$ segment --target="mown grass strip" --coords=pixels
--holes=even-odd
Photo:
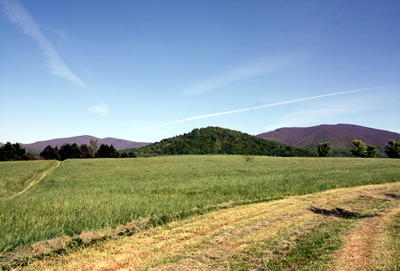
[[[247,258],[242,256],[240,260],[232,265],[234,270],[244,270],[243,266],[247,266],[247,269],[278,270],[332,270],[336,268],[332,263],[336,256],[335,252],[342,248],[343,244],[352,247],[356,247],[363,251],[356,252],[363,255],[356,256],[356,260],[363,261],[355,265],[366,267],[362,257],[371,257],[371,255],[365,255],[364,249],[370,252],[375,249],[371,241],[375,239],[375,229],[377,222],[379,223],[385,214],[387,209],[391,210],[396,202],[388,198],[386,194],[380,195],[378,190],[368,198],[360,197],[360,194],[345,198],[339,202],[335,199],[327,204],[327,208],[320,212],[315,212],[315,208],[312,205],[308,210],[325,219],[316,220],[312,220],[308,223],[298,223],[282,230],[274,236],[266,239],[260,239],[249,249],[247,249],[247,255],[256,259],[260,259],[265,264],[260,268],[249,268]],[[368,228],[372,228],[365,237],[371,238],[370,242],[359,244],[352,243],[344,244],[345,236],[356,234],[351,231],[357,226],[363,229]],[[399,247],[391,249],[393,258],[398,256],[400,251]],[[343,255],[347,257],[346,252],[341,252],[338,257]],[[398,270],[392,266],[387,270]],[[347,265],[348,270],[356,270]],[[391,226],[393,225],[392,220],[389,220]],[[382,251],[375,251],[378,254]],[[338,270],[342,270],[341,266]]]
[[[287,269],[302,270],[320,270],[331,260],[333,252],[339,249],[342,244],[341,238],[343,234],[346,234],[355,221],[342,219],[334,222],[330,221],[329,223],[323,224],[318,226],[306,235],[300,236],[298,240],[295,241],[286,253],[272,248],[274,255],[273,260],[265,261],[265,269],[270,270],[283,270]]]
[[[397,205],[397,200],[384,194],[390,192],[396,195],[400,193],[399,183],[389,185],[370,186],[333,190],[308,196],[292,197],[281,200],[238,207],[214,212],[150,229],[128,237],[92,245],[69,255],[48,258],[42,261],[37,261],[27,266],[27,270],[112,270],[116,269],[147,270],[151,268],[155,270],[211,270],[216,269],[251,270],[280,270],[284,269],[309,270],[331,270],[335,267],[330,260],[338,254],[334,253],[340,248],[340,244],[347,240],[346,236],[357,233],[361,226],[381,220],[392,221],[394,217],[392,207]],[[343,209],[355,215],[351,218],[332,216],[330,212],[318,214],[308,209],[314,205],[327,210]],[[268,263],[271,268],[265,268]],[[400,250],[393,252],[399,254]]]
[[[90,232],[82,232],[81,234],[70,237],[66,236],[46,241],[42,241],[34,244],[28,249],[21,248],[16,251],[0,256],[0,268],[7,270],[14,267],[23,267],[34,261],[54,256],[72,252],[79,249],[93,246],[108,240],[114,240],[135,234],[155,227],[162,226],[174,220],[180,220],[186,217],[205,214],[213,211],[251,204],[276,200],[277,199],[261,199],[241,201],[237,203],[233,202],[219,204],[214,206],[207,206],[202,209],[195,208],[189,213],[178,213],[173,216],[153,216],[147,219],[142,219],[130,222],[124,225],[120,225],[112,229],[108,228],[102,231]]]
[[[387,224],[386,230],[388,233],[390,238],[388,246],[393,253],[392,252],[391,270],[400,270],[400,209],[399,212],[394,217],[394,218],[388,226]]]

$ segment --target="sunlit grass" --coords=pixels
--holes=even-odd
[[[399,270],[396,260],[399,254],[399,248],[392,245],[391,240],[398,243],[399,237],[391,233],[398,223],[399,200],[387,195],[399,195],[400,189],[399,183],[333,190],[300,197],[289,197],[285,199],[226,209],[173,222],[146,230],[133,235],[119,238],[111,238],[106,242],[97,242],[74,251],[69,249],[61,258],[53,254],[36,261],[26,267],[27,270],[55,270],[118,269],[122,267],[134,270],[148,270],[154,268],[158,270],[338,270],[347,269],[358,270]],[[10,258],[9,264],[20,270],[16,261],[19,257]],[[310,206],[318,205],[325,213],[311,211]],[[43,248],[44,242],[35,244],[34,248]],[[27,262],[19,260],[19,266]],[[48,243],[55,246],[54,239]],[[87,232],[79,236],[84,239]]]
[[[353,159],[287,158],[256,157],[246,173],[246,161],[240,156],[219,156],[179,156],[133,159],[106,159],[66,160],[46,178],[22,195],[10,200],[0,200],[0,252],[9,251],[20,245],[28,245],[34,242],[66,235],[71,236],[86,231],[91,231],[119,225],[130,221],[153,216],[162,216],[165,221],[181,218],[209,210],[208,206],[214,206],[224,202],[250,200],[265,198],[279,198],[289,195],[302,195],[335,188],[399,181],[400,173],[399,169],[400,161],[388,159]],[[29,173],[17,175],[24,179]],[[27,162],[27,171],[32,172]],[[1,168],[6,164],[0,163]]]
[[[388,245],[391,251],[393,251],[392,256],[393,254],[392,261],[393,270],[400,270],[400,253],[397,252],[400,252],[400,212],[398,212],[394,217],[393,221],[387,226],[386,230],[390,236],[390,240],[387,245]]]

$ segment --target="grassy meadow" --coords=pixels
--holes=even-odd
[[[248,173],[246,169],[246,162],[242,156],[206,155],[202,156],[167,156],[150,158],[66,160],[43,179],[19,196],[10,199],[13,193],[17,193],[22,190],[20,183],[24,183],[34,174],[51,166],[52,161],[0,162],[0,182],[2,186],[0,202],[0,254],[12,251],[17,247],[28,246],[35,242],[63,236],[72,236],[85,231],[93,231],[110,228],[143,218],[158,217],[160,223],[182,218],[215,209],[217,205],[230,202],[240,203],[247,200],[256,201],[281,198],[290,195],[303,195],[330,189],[363,185],[396,182],[400,180],[400,161],[395,159],[318,158],[291,158],[257,157],[250,163]]]
[[[29,180],[36,174],[42,171],[53,163],[53,161],[43,161],[20,161],[0,162],[0,199],[8,197],[12,195],[21,191],[29,185]]]

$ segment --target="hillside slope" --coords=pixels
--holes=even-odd
[[[244,154],[257,155],[280,156],[295,156],[299,157],[310,156],[316,156],[315,152],[278,143],[256,137],[245,133],[218,127],[206,127],[208,128],[195,129],[189,133],[162,140],[162,141],[148,145],[134,151],[140,154],[155,155],[193,154]]]
[[[103,139],[87,135],[83,135],[85,136],[80,136],[65,138],[54,139],[42,141],[37,142],[29,144],[20,144],[29,151],[30,150],[35,150],[41,152],[45,147],[49,145],[53,147],[60,147],[64,144],[71,144],[75,143],[79,145],[84,144],[89,144],[91,139],[98,140],[99,144],[112,145],[118,150],[132,148],[137,148],[145,146],[149,144],[144,142],[137,142],[120,139],[108,137]]]
[[[354,125],[346,124],[338,124],[336,125],[321,125],[312,127],[300,128],[281,128],[274,131],[260,134],[257,137],[297,147],[301,147],[316,150],[317,143],[326,142],[330,142],[334,150],[342,150],[347,151],[351,148],[353,139],[357,139],[361,140],[368,145],[375,145],[382,156],[385,156],[384,151],[385,146],[390,139],[400,140],[400,134],[393,132]]]

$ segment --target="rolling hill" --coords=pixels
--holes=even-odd
[[[189,133],[165,139],[160,141],[135,150],[139,155],[163,155],[186,154],[244,154],[257,155],[280,156],[295,156],[299,157],[310,156],[317,156],[315,152],[301,148],[298,148],[259,138],[245,133],[218,127],[206,127],[208,128],[195,129]]]
[[[335,125],[324,125],[302,128],[282,128],[269,132],[256,135],[255,137],[247,134],[217,127],[210,127],[199,129],[195,129],[190,133],[165,139],[155,143],[137,142],[108,137],[102,139],[88,135],[65,138],[54,139],[27,144],[20,144],[29,152],[40,153],[46,146],[59,147],[66,143],[71,144],[75,143],[79,145],[84,144],[89,144],[90,139],[98,139],[100,144],[112,145],[118,150],[129,151],[133,149],[137,152],[146,155],[181,154],[207,154],[216,153],[241,154],[252,149],[251,154],[260,155],[299,156],[314,156],[316,151],[316,146],[322,142],[330,142],[333,148],[335,156],[350,156],[350,150],[353,139],[359,139],[368,145],[376,145],[378,152],[378,157],[385,157],[384,148],[390,139],[400,141],[400,134],[393,132],[354,125],[346,124],[337,124]],[[0,142],[0,147],[4,144]]]
[[[79,136],[66,138],[62,138],[43,141],[39,141],[31,144],[20,144],[29,151],[35,152],[37,153],[42,151],[45,147],[49,145],[53,147],[59,146],[60,148],[64,144],[71,144],[75,143],[79,145],[84,144],[89,144],[90,139],[98,140],[99,144],[113,145],[117,150],[132,148],[137,148],[145,146],[149,144],[144,142],[137,142],[120,139],[108,137],[103,139],[87,135]]]
[[[400,140],[400,134],[393,132],[354,125],[346,124],[339,124],[335,125],[324,125],[302,128],[281,128],[274,131],[260,134],[257,137],[293,146],[306,148],[312,150],[316,150],[317,145],[322,142],[330,142],[334,150],[344,155],[350,153],[349,151],[352,145],[352,141],[355,139],[361,140],[368,145],[375,145],[378,150],[379,156],[385,157],[384,148],[390,139]]]

